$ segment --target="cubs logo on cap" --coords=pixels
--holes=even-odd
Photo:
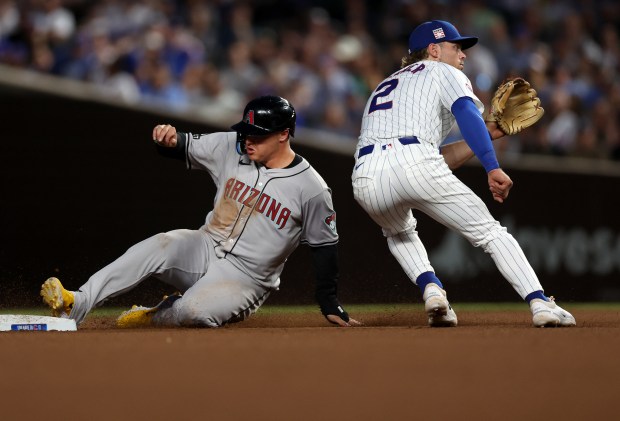
[[[437,20],[432,21],[424,22],[414,29],[410,35],[408,45],[410,54],[417,51],[424,49],[433,43],[446,42],[451,42],[460,44],[462,50],[472,47],[478,42],[478,37],[461,36],[456,27],[447,21]]]

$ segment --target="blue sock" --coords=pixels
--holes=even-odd
[[[545,301],[550,301],[549,298],[544,295],[542,291],[539,290],[531,293],[526,296],[525,299],[526,300],[528,304],[534,299],[541,299]]]
[[[436,276],[434,272],[425,272],[418,276],[416,280],[416,283],[422,292],[423,293],[424,293],[425,287],[430,283],[434,283],[438,285],[439,287],[443,289],[443,286],[441,282]]]

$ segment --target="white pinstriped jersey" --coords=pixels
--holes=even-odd
[[[416,135],[420,142],[429,144],[433,149],[437,149],[453,127],[456,121],[451,111],[452,104],[461,97],[470,97],[481,112],[485,109],[482,103],[473,92],[471,83],[463,72],[445,63],[435,61],[425,60],[410,65],[394,73],[379,84],[367,102],[362,121],[358,148],[377,143],[383,143],[387,140]]]
[[[396,72],[382,82],[371,95],[364,113],[352,176],[353,193],[357,202],[382,229],[392,253],[413,282],[424,272],[435,272],[416,230],[417,223],[411,209],[422,211],[445,226],[458,232],[476,246],[480,246],[492,257],[500,271],[513,287],[524,299],[530,292],[543,290],[537,277],[515,239],[494,219],[483,201],[453,174],[441,154],[439,147],[456,122],[450,108],[460,97],[470,97],[482,113],[484,107],[472,90],[470,81],[460,70],[441,62],[425,60],[413,64]]]

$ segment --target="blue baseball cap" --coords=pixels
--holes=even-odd
[[[456,28],[450,22],[439,20],[433,20],[421,24],[414,29],[410,35],[409,40],[409,53],[424,49],[432,43],[451,42],[460,44],[462,51],[475,45],[478,41],[478,37],[467,37],[461,36]]]

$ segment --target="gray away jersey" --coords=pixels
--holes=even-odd
[[[338,242],[336,227],[336,214],[333,208],[331,191],[322,178],[305,159],[294,167],[283,169],[268,169],[251,161],[248,156],[236,153],[236,132],[221,132],[209,134],[187,134],[187,166],[191,169],[202,169],[208,171],[217,186],[214,208],[208,215],[202,228],[213,238],[217,245],[217,256],[233,260],[243,270],[256,279],[276,286],[286,260],[301,242],[313,246],[332,245]]]

